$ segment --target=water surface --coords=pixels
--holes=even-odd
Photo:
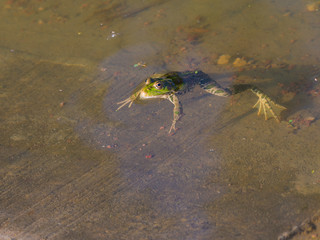
[[[2,3],[0,31],[0,61],[1,133],[0,142],[1,186],[0,237],[6,239],[274,239],[318,210],[320,205],[319,98],[320,91],[318,83],[319,72],[319,11],[309,11],[307,5],[314,2],[301,0],[276,2],[264,1],[194,1],[111,1],[13,1]],[[115,113],[118,102],[128,97],[136,85],[155,72],[196,70],[200,69],[224,86],[241,83],[255,84],[288,110],[282,113],[282,123],[277,123],[273,118],[266,121],[251,108],[257,100],[249,91],[230,98],[213,97],[197,88],[179,98],[184,108],[184,116],[177,124],[179,130],[173,135],[168,134],[172,118],[172,104],[167,101],[154,101],[149,104],[136,104]],[[218,64],[220,55],[230,55],[228,64]],[[238,58],[245,60],[245,65],[237,66],[232,63]]]

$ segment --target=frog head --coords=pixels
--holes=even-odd
[[[165,98],[170,94],[175,92],[180,89],[179,88],[173,81],[171,78],[161,77],[154,77],[154,74],[153,76],[145,80],[145,86],[141,89],[140,94],[140,99],[159,98]]]
[[[173,94],[181,89],[183,84],[183,81],[176,72],[173,72],[165,74],[154,74],[148,78],[140,85],[137,88],[132,95],[128,98],[118,103],[122,105],[116,110],[120,109],[128,103],[130,108],[133,102],[139,100],[151,99],[162,98],[167,98],[169,94]]]

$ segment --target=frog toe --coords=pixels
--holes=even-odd
[[[171,133],[176,131],[175,123],[173,123],[170,128],[168,133],[170,134]]]
[[[275,114],[274,109],[275,108],[277,108],[281,110],[281,111],[286,109],[285,107],[278,104],[273,101],[267,97],[259,96],[259,98],[255,105],[252,107],[254,108],[258,106],[259,104],[258,111],[258,115],[260,115],[262,111],[263,111],[265,118],[265,120],[268,120],[268,116],[270,115],[278,122],[280,122],[280,118]],[[274,108],[272,106],[273,104]]]
[[[117,109],[116,111],[120,110],[121,108],[128,104],[129,104],[128,108],[130,108],[133,102],[134,101],[130,98],[132,97],[130,97],[126,99],[117,103],[118,105],[121,104]]]

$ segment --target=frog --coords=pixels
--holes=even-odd
[[[126,105],[130,108],[134,102],[143,101],[153,99],[167,99],[174,105],[173,110],[173,118],[169,133],[177,131],[176,124],[181,117],[183,112],[182,105],[178,99],[178,95],[184,94],[193,89],[196,85],[200,85],[203,90],[211,94],[223,97],[227,97],[249,90],[259,98],[252,108],[258,108],[258,117],[263,112],[266,120],[268,120],[270,114],[277,122],[280,122],[280,117],[274,113],[274,109],[276,108],[281,111],[287,108],[277,103],[260,89],[254,85],[250,84],[235,84],[228,88],[224,88],[216,81],[200,70],[196,70],[194,71],[189,71],[181,72],[173,71],[165,73],[154,73],[138,86],[129,97],[117,103],[120,106],[115,110],[118,111]]]

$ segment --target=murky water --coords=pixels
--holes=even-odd
[[[277,1],[171,1],[37,1],[12,0],[3,2],[0,12],[0,67],[1,130],[0,145],[1,186],[0,239],[274,239],[318,210],[320,206],[320,157],[319,142],[320,90],[318,79],[320,75],[319,58],[319,2],[296,0]],[[177,124],[179,130],[173,135],[168,134],[172,119],[172,104],[168,101],[155,101],[149,104],[137,104],[116,112],[118,102],[126,98],[139,83],[154,72],[183,71],[200,69],[224,86],[230,86],[235,83],[251,83],[262,89],[276,101],[287,107],[280,124],[273,119],[266,121],[251,108],[257,98],[248,91],[229,98],[212,96],[197,88],[179,97],[184,109],[184,116]],[[221,55],[230,55],[227,64],[219,64]],[[233,63],[238,58],[246,61],[240,66]]]

